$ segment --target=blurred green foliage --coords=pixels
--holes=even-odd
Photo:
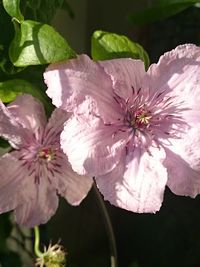
[[[179,13],[188,8],[196,3],[200,3],[200,1],[198,0],[151,0],[153,1],[149,1],[147,7],[143,9],[128,16],[129,20],[133,23],[138,25],[142,25],[158,21],[159,20],[163,20]]]
[[[12,229],[12,222],[11,224],[9,213],[5,213],[7,214],[1,214],[0,217],[0,266],[3,267],[12,267],[10,266],[17,267],[21,267],[22,265],[21,258],[20,260],[20,255],[10,249],[7,244],[7,240],[9,237],[11,233]]]

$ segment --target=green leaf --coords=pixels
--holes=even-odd
[[[6,74],[6,75],[10,75],[19,73],[20,72],[25,69],[23,67],[19,68],[14,66],[11,62],[6,49],[1,50],[1,47],[0,49],[0,72],[1,70],[0,75],[0,79],[2,79],[2,76]],[[1,73],[2,72],[4,73]]]
[[[134,13],[133,14],[128,16],[129,21],[130,21],[135,24],[142,25],[149,23],[152,23],[159,20],[162,20],[181,12],[189,7],[195,3],[199,3],[200,1],[200,0],[155,0],[151,2],[152,4],[147,8]]]
[[[9,147],[10,146],[8,142],[0,137],[0,157],[1,155],[1,148],[7,150]]]
[[[12,79],[2,82],[0,82],[0,100],[5,103],[8,103],[14,100],[15,100],[16,96],[22,94],[22,93],[26,93],[30,94],[40,100],[43,104],[47,115],[49,116],[51,113],[53,109],[53,105],[52,105],[44,91],[39,89],[31,83],[25,80],[21,79]]]
[[[11,18],[8,14],[4,8],[2,4],[0,4],[0,27],[1,31],[0,38],[0,81],[5,79],[7,75],[13,74],[21,70],[21,68],[18,68],[14,67],[9,58],[8,51],[9,46],[13,38],[15,32],[14,31],[13,23],[12,22]]]
[[[22,14],[23,12],[25,18],[31,19],[37,21],[39,21],[43,23],[50,23],[55,15],[58,9],[65,7],[67,7],[67,10],[70,16],[72,11],[69,5],[67,6],[66,0],[21,0],[21,6]]]
[[[75,53],[63,37],[50,26],[49,25],[29,20],[22,22],[20,28],[16,29],[16,33],[14,39],[11,43],[9,51],[9,55],[12,62],[15,66],[22,67],[31,65],[35,65],[53,63],[75,57],[76,55]]]
[[[21,13],[19,5],[20,7],[20,0],[3,0],[3,5],[8,14],[12,17],[16,19],[20,22],[24,20],[24,18],[22,14]]]
[[[96,31],[93,33],[92,40],[92,49],[91,53],[94,60],[104,60],[116,58],[126,58],[141,59],[145,64],[146,68],[148,68],[149,64],[149,58],[147,53],[143,48],[142,46],[137,43],[131,41],[130,39],[123,35],[120,35],[103,31]]]
[[[11,102],[12,101],[16,98],[17,95],[24,93],[28,93],[41,100],[42,102],[44,98],[42,91],[40,91],[34,86],[32,84],[25,80],[17,79],[11,79],[13,80],[9,80],[2,82],[0,82],[0,98],[2,102],[7,103]]]

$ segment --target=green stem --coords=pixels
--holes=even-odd
[[[36,226],[34,228],[35,237],[34,250],[34,251],[37,257],[40,257],[44,254],[40,251],[39,247],[40,241],[40,233],[39,228],[40,227]]]
[[[110,259],[111,261],[111,267],[117,267],[117,253],[116,242],[114,233],[111,221],[103,199],[95,183],[94,183],[93,187],[96,194],[103,217],[107,233],[108,236],[111,253]]]

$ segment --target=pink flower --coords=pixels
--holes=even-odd
[[[66,112],[60,109],[55,109],[47,124],[45,114],[42,104],[30,95],[19,95],[16,100],[5,107],[0,100],[0,136],[8,140],[11,145],[15,150],[0,157],[0,213],[14,210],[17,222],[20,224],[30,227],[43,223],[46,223],[55,212],[58,206],[58,194],[66,198],[69,203],[73,205],[78,205],[87,194],[91,187],[92,179],[85,176],[80,176],[73,172],[66,156],[60,148],[60,134],[63,129],[63,122],[67,120],[69,116]]]
[[[95,177],[97,185],[106,200],[119,207],[136,212],[155,212],[159,210],[163,199],[164,190],[166,185],[176,194],[194,197],[200,192],[200,69],[200,47],[190,44],[180,46],[162,56],[157,64],[152,64],[146,73],[142,61],[129,59],[119,59],[97,62],[92,61],[85,55],[69,61],[50,65],[44,75],[48,88],[47,93],[52,99],[56,106],[68,111],[73,111],[74,115],[67,121],[61,136],[61,147],[68,156],[74,170],[81,174],[87,174]]]

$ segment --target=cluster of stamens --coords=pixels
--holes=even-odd
[[[134,145],[141,145],[146,148],[153,143],[159,146],[160,143],[159,138],[163,138],[168,139],[169,137],[173,138],[177,138],[177,134],[180,130],[185,128],[185,125],[181,115],[180,115],[183,110],[180,104],[177,100],[176,96],[169,96],[167,90],[159,91],[150,93],[149,90],[143,90],[140,88],[136,91],[132,86],[132,94],[129,98],[125,99],[119,95],[114,91],[114,95],[113,97],[115,101],[119,106],[122,113],[122,117],[119,117],[117,122],[110,123],[106,123],[107,126],[112,125],[118,128],[116,129],[112,135],[114,139],[116,135],[121,132],[130,132],[128,143],[134,140]]]
[[[141,108],[133,112],[129,111],[129,115],[130,119],[128,119],[128,122],[131,124],[129,125],[135,129],[137,129],[144,128],[149,125],[151,117],[152,117],[151,112],[145,109],[145,108]]]
[[[41,148],[43,149],[39,150],[38,155],[39,158],[47,160],[48,162],[52,160],[54,157],[54,151],[50,148]]]

